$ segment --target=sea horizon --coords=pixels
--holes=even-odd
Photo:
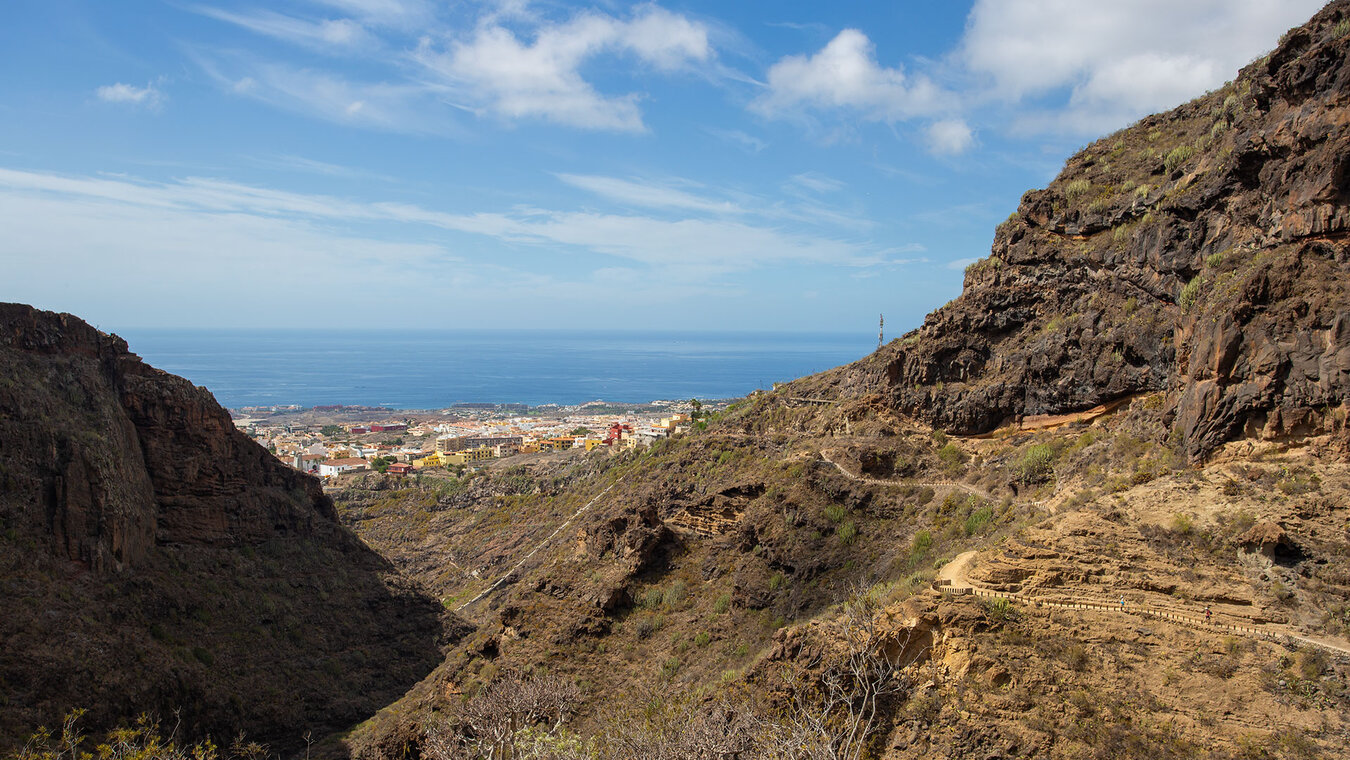
[[[574,405],[587,402],[644,403],[655,400],[739,398],[757,390],[854,361],[875,349],[875,334],[827,331],[598,330],[490,328],[463,330],[438,328],[400,329],[362,328],[174,328],[126,328],[115,330],[145,362],[208,388],[225,407],[341,404],[402,409],[436,409],[473,402]]]

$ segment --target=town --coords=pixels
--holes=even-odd
[[[460,403],[439,411],[407,410],[342,405],[250,407],[231,410],[235,425],[291,467],[327,479],[349,472],[373,471],[397,477],[421,472],[474,470],[491,460],[529,454],[564,451],[627,450],[649,446],[686,430],[728,404],[730,400],[653,401],[649,404],[620,404],[595,401],[575,406],[544,405],[536,407],[505,403]]]

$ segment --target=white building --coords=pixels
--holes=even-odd
[[[366,460],[357,458],[347,458],[343,459],[328,460],[320,463],[319,468],[319,475],[322,477],[331,477],[344,472],[368,469],[369,464]]]

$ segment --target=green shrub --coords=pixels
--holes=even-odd
[[[1223,263],[1225,259],[1225,253],[1221,251],[1209,255],[1205,259],[1205,265],[1210,268],[1214,269],[1220,267]]]
[[[910,551],[910,559],[911,563],[915,562],[920,559],[926,554],[933,544],[933,540],[931,532],[927,530],[921,530],[912,537]]]
[[[1350,33],[1350,18],[1339,20],[1339,22],[1333,27],[1332,35],[1337,38],[1343,37]]]
[[[1023,483],[1034,483],[1046,481],[1053,470],[1053,464],[1056,457],[1054,450],[1047,444],[1037,444],[1028,448],[1023,454],[1017,466],[1017,476]]]
[[[847,516],[847,510],[844,506],[832,504],[825,507],[824,511],[827,518],[834,523],[839,523]]]
[[[840,541],[846,545],[852,544],[857,535],[857,527],[851,520],[844,523],[839,529],[837,533]]]
[[[985,604],[986,614],[992,619],[998,621],[1005,621],[1013,618],[1015,611],[1011,602],[1005,598],[996,598],[988,600]]]
[[[646,591],[639,603],[639,606],[645,609],[654,609],[659,607],[662,603],[664,596],[664,592],[658,588],[651,588]]]
[[[1184,164],[1193,157],[1196,151],[1194,147],[1190,145],[1182,145],[1175,148],[1167,154],[1164,159],[1164,166],[1167,172],[1171,173]]]
[[[768,583],[770,591],[776,592],[784,586],[785,576],[781,571],[777,571],[771,576]]]
[[[662,599],[662,603],[668,607],[672,607],[682,602],[687,597],[687,583],[682,580],[676,580],[665,592]]]
[[[634,631],[638,638],[645,639],[649,637],[663,626],[665,620],[659,616],[649,613],[644,613],[637,618],[635,625]]]
[[[991,507],[985,506],[973,512],[967,517],[964,528],[965,535],[970,536],[981,532],[991,523],[993,516],[993,511]]]
[[[716,599],[713,606],[713,609],[716,614],[722,614],[726,613],[730,606],[731,600],[730,594],[723,594]]]
[[[705,647],[710,643],[711,639],[710,635],[706,632],[699,632],[694,638],[694,644],[698,647]]]
[[[1201,279],[1199,274],[1186,284],[1182,289],[1178,297],[1178,305],[1184,310],[1189,310],[1196,302],[1199,296],[1202,285]]]
[[[1179,513],[1173,516],[1171,523],[1171,527],[1174,532],[1183,535],[1187,535],[1191,534],[1194,528],[1193,518],[1189,515],[1183,513]]]
[[[948,443],[937,451],[938,459],[948,468],[953,468],[957,467],[966,461],[968,455],[953,443]]]
[[[1088,194],[1092,188],[1090,181],[1084,178],[1080,178],[1071,181],[1064,187],[1064,194],[1066,198],[1071,201]]]

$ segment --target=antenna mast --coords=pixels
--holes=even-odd
[[[883,346],[884,322],[884,314],[880,314],[879,318],[878,349],[880,350]]]

